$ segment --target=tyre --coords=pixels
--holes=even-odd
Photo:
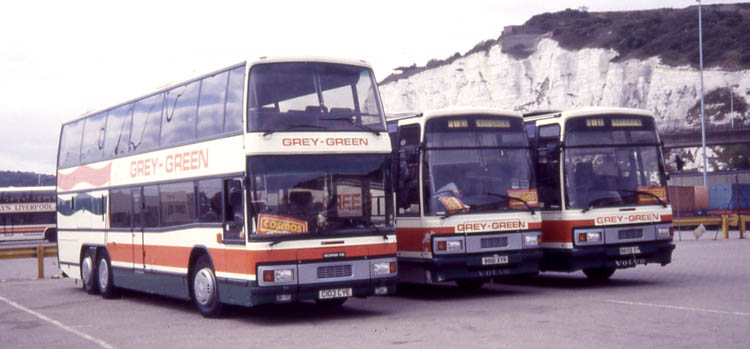
[[[109,299],[117,297],[117,289],[114,284],[111,263],[111,261],[108,255],[107,251],[103,251],[98,255],[97,270],[97,284],[99,293],[105,298]]]
[[[46,240],[49,242],[57,242],[57,233],[56,229],[49,229],[44,232],[45,237],[45,241]]]
[[[344,298],[324,299],[316,299],[315,301],[317,306],[325,308],[334,308],[341,307],[348,299],[348,297]]]
[[[592,269],[584,269],[583,271],[589,280],[595,282],[603,282],[609,280],[614,273],[616,268],[594,268]]]
[[[95,294],[98,292],[97,281],[98,278],[95,261],[95,254],[96,254],[94,249],[86,248],[81,261],[81,272],[82,286],[85,291],[90,294]]]
[[[469,291],[476,291],[481,289],[486,281],[486,280],[465,279],[461,279],[455,281],[458,287],[464,290]]]
[[[219,300],[219,294],[217,281],[215,275],[215,271],[211,262],[207,255],[202,255],[196,262],[192,270],[192,274],[190,279],[191,287],[191,297],[195,305],[201,314],[205,317],[216,317],[220,315],[223,307]]]

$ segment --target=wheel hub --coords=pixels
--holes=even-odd
[[[210,270],[204,268],[199,271],[195,276],[194,285],[193,284],[195,295],[196,301],[202,305],[208,305],[211,301],[212,298],[215,291],[215,280]]]

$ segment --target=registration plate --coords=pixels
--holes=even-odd
[[[620,255],[625,255],[640,254],[641,252],[639,247],[637,246],[630,246],[626,247],[620,247],[619,251],[620,253]]]
[[[319,299],[326,299],[337,298],[352,297],[352,288],[339,288],[337,289],[333,289],[319,290]]]
[[[508,256],[500,256],[494,255],[496,256],[492,256],[482,257],[482,265],[490,265],[503,264],[507,264],[508,262]]]

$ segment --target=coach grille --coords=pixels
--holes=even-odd
[[[492,237],[490,238],[482,238],[480,244],[480,245],[482,249],[491,248],[496,248],[507,247],[508,245],[508,238],[506,237]]]
[[[622,240],[627,239],[639,239],[643,237],[643,230],[641,229],[626,229],[618,231],[618,239]]]
[[[322,266],[317,268],[317,275],[318,279],[334,278],[345,277],[352,277],[352,265],[347,264],[345,265]]]

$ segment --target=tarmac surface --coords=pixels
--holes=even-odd
[[[698,241],[683,231],[683,241],[677,241],[672,264],[666,266],[650,265],[617,271],[608,284],[589,283],[582,273],[544,273],[530,281],[491,284],[476,292],[463,291],[453,286],[401,287],[398,296],[350,299],[339,309],[322,309],[310,303],[250,308],[233,308],[221,319],[203,319],[189,302],[127,291],[121,298],[109,300],[87,294],[71,279],[52,279],[51,275],[59,275],[55,258],[46,258],[45,279],[36,280],[36,259],[0,261],[0,342],[6,348],[88,348],[241,347],[304,348],[366,347],[448,348],[527,347],[535,348],[668,347],[698,347],[747,348],[750,342],[750,240],[738,240],[735,232],[730,240],[712,240],[713,234],[707,234]]]

